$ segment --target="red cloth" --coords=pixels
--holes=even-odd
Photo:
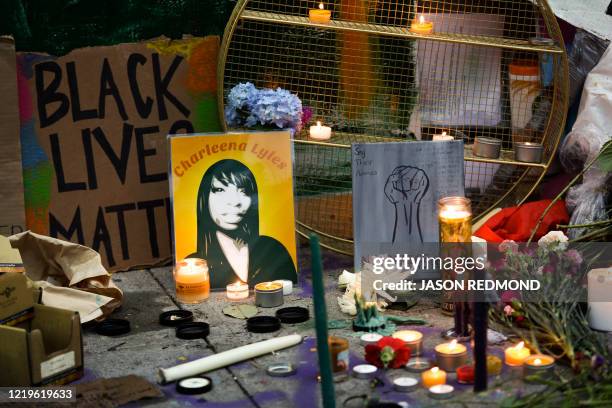
[[[528,240],[532,231],[541,215],[551,202],[553,200],[542,200],[524,204],[518,207],[512,207],[503,209],[498,213],[491,217],[474,235],[480,238],[484,239],[488,242],[499,243],[506,239],[518,242],[524,242]],[[557,229],[556,224],[568,224],[569,218],[564,201],[560,200],[554,204],[542,221],[533,239],[538,239],[551,230]]]

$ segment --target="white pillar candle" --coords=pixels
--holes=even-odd
[[[320,121],[317,121],[317,125],[315,126],[310,126],[310,136],[312,139],[319,140],[327,140],[331,138],[331,127],[326,126],[322,126]]]
[[[283,288],[283,295],[286,296],[292,294],[293,286],[293,282],[290,280],[275,280],[277,281],[273,281],[273,282],[282,284]]]
[[[612,267],[606,268],[594,269],[588,272],[588,303],[589,309],[588,318],[590,327],[596,330],[612,332]]]
[[[163,384],[175,381],[182,378],[195,376],[253,358],[299,344],[302,340],[302,336],[296,334],[275,338],[239,347],[196,360],[168,368],[160,368],[158,372],[159,382]]]

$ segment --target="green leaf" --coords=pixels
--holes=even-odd
[[[598,162],[599,167],[603,170],[607,172],[612,171],[612,140],[605,143],[599,153]]]
[[[228,306],[223,309],[223,313],[229,316],[240,319],[247,319],[256,315],[258,311],[257,307],[251,305],[245,304],[240,304],[238,305],[234,305]]]

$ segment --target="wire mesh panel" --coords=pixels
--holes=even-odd
[[[295,169],[299,233],[318,232],[327,246],[346,253],[352,252],[351,142],[431,140],[434,135],[446,132],[465,143],[465,188],[477,217],[495,206],[518,203],[531,193],[545,172],[553,156],[564,125],[567,102],[567,62],[560,30],[546,3],[529,0],[450,0],[446,1],[338,0],[326,2],[321,6],[332,12],[330,22],[309,21],[309,11],[319,7],[319,1],[240,0],[224,34],[219,72],[220,113],[228,91],[238,83],[248,81],[260,88],[282,87],[298,95],[314,118],[333,128],[334,136],[330,142],[314,142],[308,138],[308,123],[295,138]],[[515,160],[513,149],[517,142],[543,143],[544,157],[541,162],[527,163]],[[501,140],[502,150],[500,158],[483,158],[472,154],[473,141],[481,136]],[[432,32],[414,32],[410,26],[421,20],[434,24]]]

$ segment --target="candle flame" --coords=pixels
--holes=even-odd
[[[324,4],[321,2],[319,5],[319,9],[322,10],[324,9]]]
[[[447,134],[447,132],[445,131],[444,132],[443,130],[442,135],[444,138]]]
[[[433,367],[431,370],[431,372],[436,373],[440,370],[439,369],[438,367]]]
[[[535,365],[541,365],[542,363],[541,359],[537,358],[536,358],[533,363]]]
[[[449,349],[451,349],[451,350],[456,348],[457,344],[457,340],[456,339],[452,340],[449,344]]]
[[[425,22],[425,18],[422,14],[419,18],[419,22],[420,24],[424,24]]]
[[[321,127],[321,121],[317,121],[316,124],[317,122],[317,127]]]
[[[515,348],[517,350],[522,350],[520,349],[524,348],[524,342],[522,341],[516,345]]]

